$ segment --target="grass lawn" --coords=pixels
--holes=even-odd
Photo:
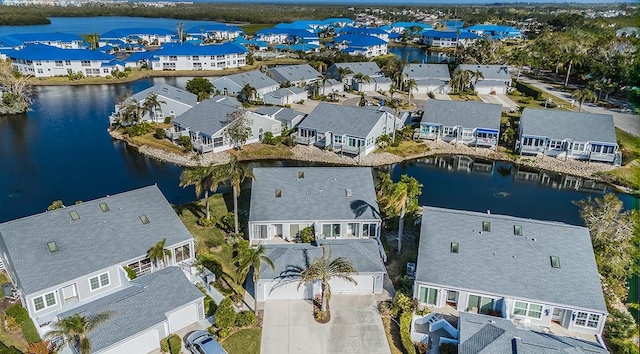
[[[457,101],[473,101],[482,102],[482,100],[476,95],[456,95],[450,94],[449,96],[452,100]]]
[[[263,159],[285,159],[290,158],[293,154],[288,146],[280,145],[269,145],[260,143],[257,143],[244,146],[242,150],[238,151],[231,151],[236,155],[240,161],[246,160]]]
[[[262,328],[247,328],[247,329],[243,329],[229,336],[222,344],[223,348],[230,354],[243,354],[247,353],[256,354],[260,353]]]
[[[402,141],[398,147],[389,146],[382,151],[388,152],[399,156],[404,157],[412,156],[424,153],[429,150],[428,146],[422,142],[406,141]]]
[[[402,354],[404,353],[402,349],[400,333],[399,326],[388,317],[382,317],[383,327],[384,325],[385,332],[390,348],[391,354]]]
[[[611,179],[614,183],[626,186],[635,189],[636,191],[640,191],[640,138],[634,136],[617,128],[616,129],[616,134],[619,146],[619,149],[622,153],[622,162],[623,166],[609,172],[604,173],[601,175],[605,178]]]
[[[623,166],[634,160],[640,160],[640,138],[632,135],[615,127],[616,135],[621,150],[623,154]]]
[[[533,100],[527,103],[524,103],[520,101],[524,96],[508,95],[509,98],[519,106],[523,108],[544,109],[544,103],[547,98],[551,98],[554,103],[558,104],[558,108],[548,108],[551,109],[555,109],[567,111],[577,111],[577,107],[571,107],[570,103],[554,96],[551,96],[545,93],[542,93],[543,100],[539,101]],[[562,107],[559,106],[562,105]]]
[[[18,334],[14,334],[8,333],[1,329],[0,330],[0,342],[4,343],[5,345],[9,347],[13,346],[23,352],[26,352],[28,347],[27,343],[24,339],[20,337],[20,331],[18,331]]]
[[[182,148],[170,142],[166,139],[158,139],[154,137],[153,133],[149,133],[141,136],[131,137],[131,140],[137,145],[145,145],[154,148],[163,150],[172,153],[176,153],[182,155],[186,154]]]

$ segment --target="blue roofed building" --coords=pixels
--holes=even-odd
[[[161,45],[165,43],[178,41],[177,33],[174,31],[162,28],[122,28],[109,31],[100,36],[99,44],[100,46],[108,44],[112,41],[119,40],[127,43],[140,41],[149,45]]]
[[[299,28],[268,28],[256,32],[254,39],[259,41],[263,41],[270,44],[293,44],[304,43],[320,45],[318,35],[308,30]]]
[[[381,39],[387,43],[389,39],[389,33],[383,29],[378,27],[357,27],[345,26],[347,27],[340,28],[335,31],[337,35],[344,35],[348,34],[363,35],[373,36]]]
[[[79,72],[86,76],[107,76],[111,74],[112,66],[106,65],[115,59],[113,56],[99,51],[94,51],[86,49],[63,49],[42,44],[35,44],[33,45],[28,45],[16,50],[3,50],[2,53],[11,60],[12,67],[16,70],[24,74],[30,74],[36,77],[68,76],[68,69],[75,73]]]
[[[193,39],[199,39],[206,43],[210,41],[222,41],[233,40],[243,34],[243,30],[236,26],[232,26],[220,23],[211,24],[192,27],[184,31],[188,38]]]
[[[419,33],[420,31],[433,29],[433,26],[427,23],[419,22],[396,22],[390,25],[391,31],[397,33],[401,34],[407,30],[417,29]]]
[[[510,26],[497,25],[489,24],[475,24],[464,29],[475,34],[493,39],[503,40],[508,39],[520,39],[524,37],[520,30],[514,27]]]
[[[249,51],[242,46],[232,42],[228,42],[223,44],[201,45],[196,45],[185,43],[180,44],[176,43],[167,43],[158,51],[152,52],[151,67],[154,70],[221,70],[227,68],[234,68],[246,66],[246,55]]]
[[[353,55],[363,55],[367,57],[371,57],[388,54],[388,51],[386,41],[374,36],[369,35],[351,34],[344,34],[334,38],[334,48],[346,53]]]
[[[430,30],[422,31],[420,42],[423,44],[435,47],[455,47],[459,45],[464,46],[469,43],[480,38],[477,34],[463,30],[461,31],[450,31]]]
[[[42,44],[63,49],[83,49],[87,47],[87,44],[83,38],[77,35],[62,33],[18,33],[0,37],[0,48],[15,48],[31,44]]]

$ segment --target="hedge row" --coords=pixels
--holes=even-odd
[[[528,84],[520,81],[513,81],[515,82],[515,86],[517,90],[523,93],[527,96],[531,97],[535,100],[542,100],[542,96],[543,92],[539,89]]]
[[[411,338],[410,332],[412,317],[412,313],[408,311],[407,312],[403,312],[400,316],[399,320],[401,340],[404,351],[405,354],[416,354],[415,346]]]
[[[164,353],[177,354],[181,353],[182,345],[182,341],[180,337],[176,334],[171,334],[171,335],[161,340],[160,345],[161,349]]]

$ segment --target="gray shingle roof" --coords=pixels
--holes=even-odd
[[[450,75],[449,70],[447,64],[409,64],[404,68],[403,74],[414,80],[419,80],[436,79],[446,81],[450,81]]]
[[[416,279],[418,281],[509,297],[560,305],[607,313],[588,229],[564,224],[498,215],[428,207],[424,207]],[[551,268],[550,256],[559,256],[560,268]],[[450,253],[451,242],[459,242],[459,254]],[[483,220],[490,222],[490,232],[481,232]],[[523,236],[514,236],[514,225],[521,225]]]
[[[174,119],[173,122],[184,128],[188,128],[192,131],[198,131],[211,136],[225,127],[228,121],[228,115],[242,107],[236,99],[224,96],[216,96],[210,99],[204,100],[197,105],[193,107]]]
[[[322,75],[315,69],[308,64],[303,64],[299,65],[289,65],[277,66],[269,69],[275,80],[279,82],[284,82],[309,81],[318,79],[318,77]]]
[[[322,257],[322,248],[309,244],[298,243],[294,244],[270,244],[264,245],[265,249],[265,254],[274,264],[275,270],[263,263],[261,267],[260,275],[260,279],[283,279],[287,273],[286,271],[292,267],[297,267],[304,269],[316,258]],[[381,259],[377,241],[373,239],[369,239],[359,240],[356,239],[352,240],[319,240],[317,245],[325,245],[327,254],[331,248],[333,258],[344,257],[353,263],[354,269],[359,273],[386,273],[386,269]]]
[[[306,91],[297,87],[289,87],[287,88],[281,88],[272,92],[266,94],[265,96],[270,96],[276,98],[280,98],[285,97],[291,94],[298,94],[303,93]]]
[[[616,144],[616,139],[613,116],[609,114],[602,114],[570,112],[548,109],[534,109],[526,108],[523,112],[520,122],[523,134],[547,137],[560,140],[569,139],[582,142],[591,141],[606,142]]]
[[[7,248],[8,254],[19,280],[19,286],[27,295],[97,271],[145,255],[150,247],[165,237],[167,246],[192,239],[192,237],[156,185],[147,187],[70,206],[57,210],[31,216],[0,224],[0,234]],[[51,241],[56,241],[58,252],[50,252],[47,243]],[[140,220],[140,215],[146,215],[151,223],[144,225]],[[72,221],[70,211],[76,211],[81,218]],[[111,211],[101,211],[100,203],[106,203]]]
[[[252,184],[249,221],[274,221],[351,220],[362,219],[366,220],[379,219],[378,213],[379,209],[376,198],[371,168],[349,167],[285,167],[283,168],[254,168],[255,179]],[[352,197],[346,197],[346,189],[351,189]],[[276,198],[275,190],[281,190],[281,197]],[[304,178],[298,179],[299,172],[304,172]]]
[[[365,138],[371,131],[385,113],[358,107],[345,106],[326,103],[319,103],[307,116],[299,125],[300,128],[315,130],[319,132],[332,132],[339,135],[350,135],[356,137]]]
[[[133,98],[140,102],[144,101],[150,94],[156,94],[160,96],[159,100],[162,101],[161,97],[164,97],[183,103],[187,105],[194,106],[197,104],[197,96],[185,90],[166,84],[157,84],[133,95]]]
[[[446,82],[442,80],[436,79],[427,79],[425,80],[416,80],[416,84],[419,86],[442,86],[446,85]]]
[[[382,76],[382,72],[378,65],[374,62],[348,62],[346,63],[335,63],[329,68],[329,72],[333,73],[337,73],[337,68],[348,67],[352,72],[351,76],[359,73],[372,77],[377,76]]]
[[[472,128],[479,127],[499,130],[502,110],[502,106],[498,104],[492,104],[480,102],[464,101],[457,101],[437,100],[433,99],[427,101],[421,121],[421,123],[438,123],[444,126],[461,126],[467,128]]]
[[[461,70],[469,70],[473,72],[480,70],[484,76],[484,80],[489,80],[510,81],[511,77],[509,73],[506,65],[483,65],[467,64],[463,64],[458,67]]]
[[[256,113],[270,116],[280,121],[285,122],[291,121],[299,116],[303,116],[306,114],[289,108],[284,107],[270,106],[262,106],[255,111]]]
[[[259,90],[265,88],[273,86],[277,86],[280,84],[274,80],[258,70],[255,70],[231,75],[227,75],[226,78],[234,82],[242,88],[247,83],[251,86]],[[213,80],[214,84],[215,86],[215,80]]]
[[[506,353],[531,354],[548,353],[573,353],[577,354],[592,353],[608,353],[608,351],[597,343],[575,338],[567,337],[525,329],[516,328],[510,320],[485,315],[461,312],[459,316],[460,344],[459,349],[461,354],[483,354]]]
[[[99,351],[126,339],[168,319],[166,313],[205,296],[190,283],[180,268],[171,266],[133,280],[134,285],[61,314],[61,319],[76,314],[89,316],[104,312],[112,312],[111,318],[97,327],[88,335],[92,345],[92,352]]]

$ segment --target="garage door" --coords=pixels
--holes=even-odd
[[[313,291],[311,285],[301,285],[298,289],[298,282],[283,282],[273,281],[265,284],[264,289],[264,300],[289,299],[311,299]]]
[[[198,321],[197,307],[196,303],[168,315],[169,321],[169,328],[170,332],[174,332],[187,326]]]
[[[110,354],[133,353],[148,353],[153,351],[159,348],[159,340],[160,342],[159,334],[157,330],[152,330],[142,334],[118,346],[111,349],[105,351],[101,351],[100,354]]]
[[[357,285],[342,279],[337,278],[331,279],[330,283],[331,287],[331,292],[335,294],[336,293],[374,293],[374,277],[371,275],[356,275],[351,277],[357,282]]]

